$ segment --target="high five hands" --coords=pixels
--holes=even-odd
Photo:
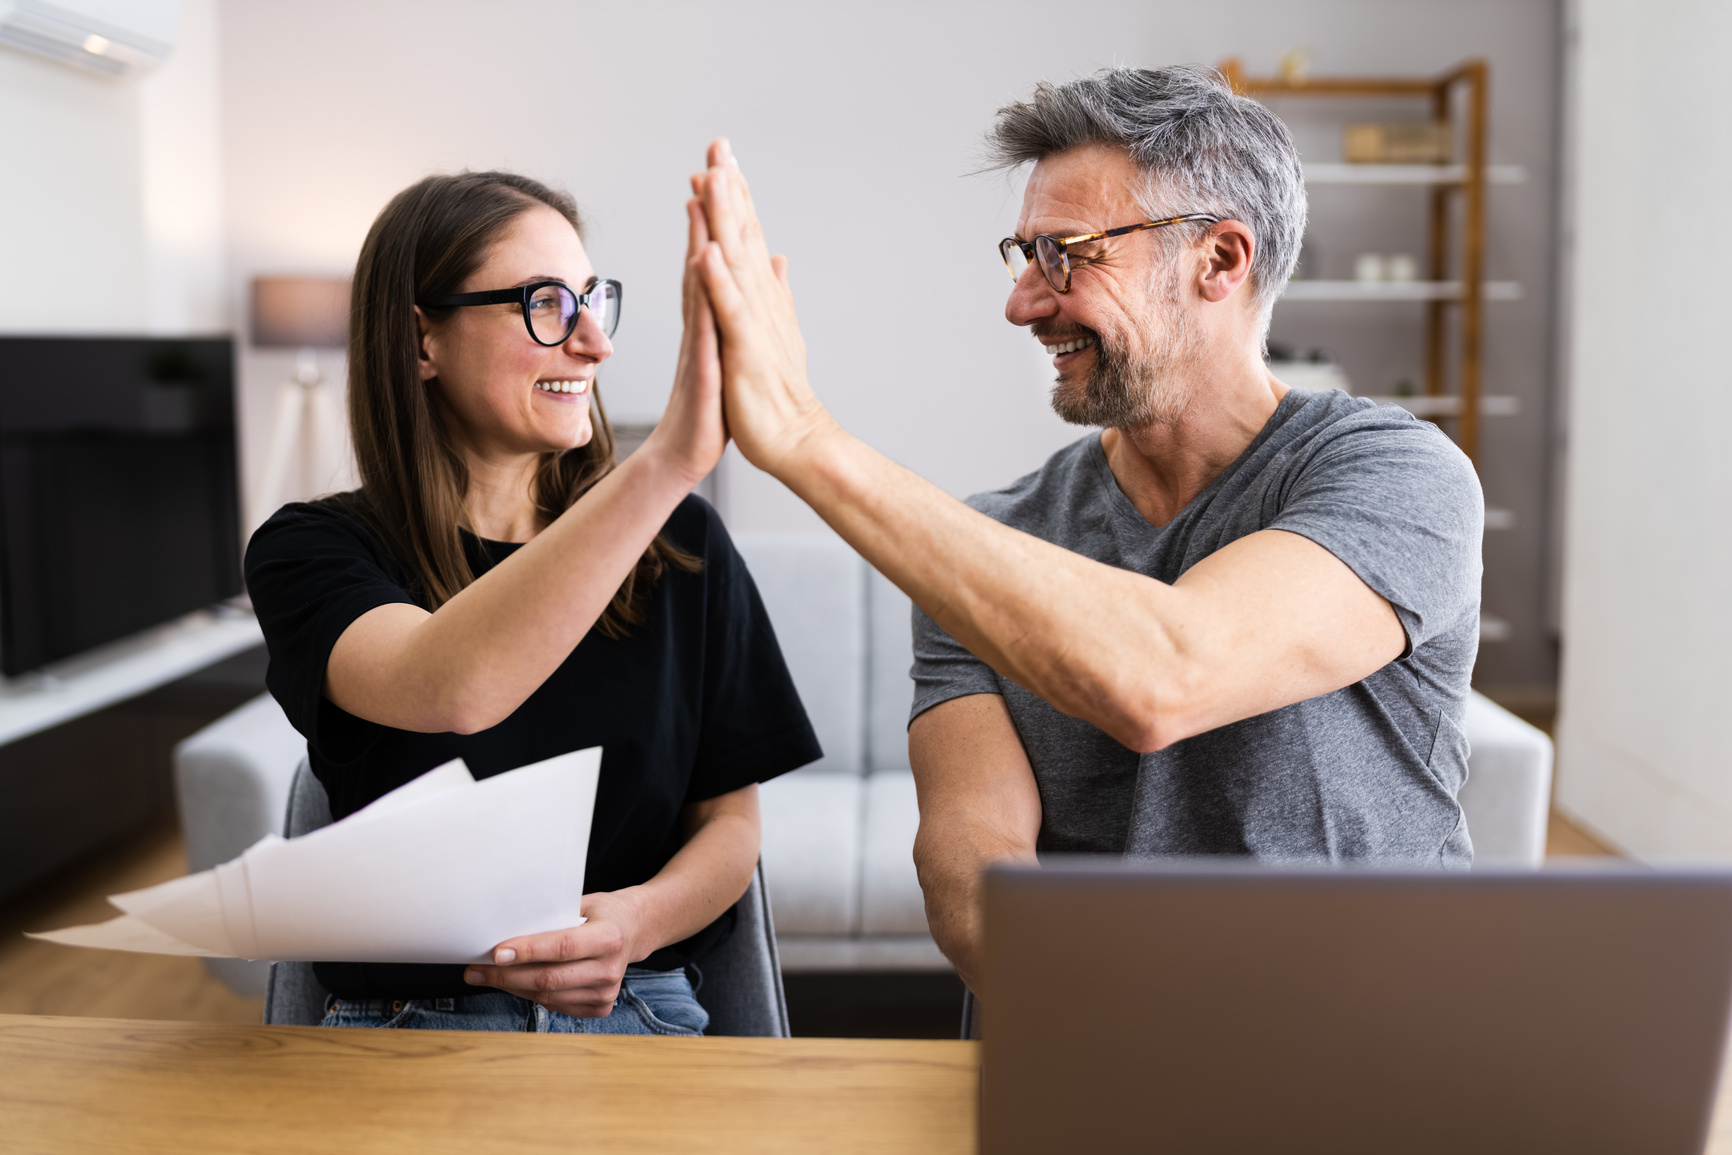
[[[706,171],[691,178],[694,198],[687,203],[694,233],[695,262],[719,331],[723,400],[728,431],[748,461],[786,482],[802,461],[822,452],[826,441],[842,432],[812,392],[806,378],[806,355],[788,282],[786,257],[769,255],[747,183],[725,139],[718,139],[709,146]]]

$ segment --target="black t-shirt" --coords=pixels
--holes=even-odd
[[[604,747],[585,873],[586,891],[611,891],[646,882],[666,865],[682,844],[677,816],[684,805],[722,795],[812,762],[822,755],[753,582],[713,508],[696,496],[685,499],[663,527],[668,538],[703,562],[698,574],[667,567],[653,589],[649,618],[620,640],[592,630],[557,670],[506,720],[474,735],[413,733],[363,720],[338,708],[323,693],[328,658],[339,636],[358,617],[381,604],[424,604],[407,573],[363,519],[345,505],[346,499],[287,505],[256,531],[246,551],[246,581],[269,650],[268,688],[308,743],[311,768],[328,792],[334,817],[341,818],[440,764],[460,756],[477,780],[577,749]],[[456,965],[319,963],[315,972],[327,988],[341,997],[439,997],[474,993]],[[697,960],[732,928],[732,910],[692,938],[657,951],[640,965],[669,970]],[[465,535],[463,544],[478,577],[520,547]]]

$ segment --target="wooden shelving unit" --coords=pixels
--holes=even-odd
[[[1526,176],[1518,166],[1487,165],[1487,64],[1476,58],[1435,77],[1247,77],[1237,59],[1228,59],[1220,69],[1237,92],[1264,100],[1291,98],[1408,98],[1428,102],[1431,118],[1449,125],[1458,147],[1458,163],[1433,165],[1309,164],[1305,169],[1307,184],[1429,185],[1426,280],[1410,282],[1299,281],[1291,283],[1284,299],[1320,301],[1418,301],[1426,305],[1425,397],[1450,400],[1449,404],[1429,403],[1429,410],[1453,424],[1456,442],[1471,459],[1477,459],[1482,403],[1482,319],[1484,302],[1519,298],[1520,285],[1483,280],[1487,183],[1520,183]],[[1453,367],[1447,354],[1450,309],[1458,311],[1457,350]],[[1452,228],[1452,208],[1460,198],[1460,228]]]

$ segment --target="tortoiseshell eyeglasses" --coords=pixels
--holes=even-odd
[[[1038,262],[1042,274],[1055,291],[1062,293],[1069,291],[1071,273],[1068,246],[1076,245],[1185,222],[1219,223],[1222,218],[1211,214],[1196,213],[1120,227],[1103,231],[1066,237],[1057,237],[1047,234],[1037,235],[1031,242],[1008,236],[999,242],[999,250],[1013,281],[1018,281],[1030,262]]]

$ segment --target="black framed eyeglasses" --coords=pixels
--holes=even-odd
[[[580,294],[561,281],[541,281],[515,288],[467,293],[450,296],[424,307],[432,308],[515,303],[520,304],[526,327],[533,340],[544,346],[557,346],[569,339],[577,324],[581,309],[588,307],[605,336],[611,338],[617,328],[621,312],[622,284],[617,280],[593,278],[588,289]]]
[[[1041,234],[1029,241],[1010,236],[998,242],[1001,256],[1014,281],[1019,281],[1029,263],[1038,262],[1042,274],[1055,291],[1062,293],[1069,291],[1071,271],[1068,247],[1132,233],[1187,222],[1219,223],[1223,218],[1212,214],[1194,213],[1091,233],[1065,237]]]

